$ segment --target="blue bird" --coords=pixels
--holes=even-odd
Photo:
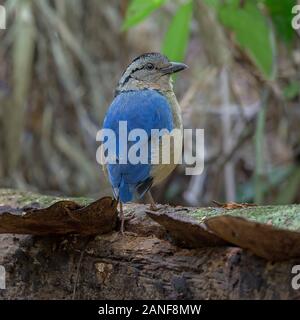
[[[106,114],[103,125],[103,129],[112,129],[116,136],[116,140],[114,157],[115,163],[106,163],[105,170],[113,190],[114,197],[120,202],[121,232],[124,232],[124,222],[123,203],[140,199],[147,193],[151,203],[151,211],[156,209],[150,190],[152,186],[157,184],[169,175],[176,168],[176,161],[168,163],[151,163],[152,158],[160,156],[162,151],[158,149],[161,145],[162,134],[157,136],[159,143],[151,149],[152,138],[151,133],[153,129],[162,130],[167,129],[166,134],[176,128],[182,133],[182,124],[181,111],[173,90],[171,75],[188,67],[182,63],[170,62],[167,57],[159,53],[146,53],[133,60],[122,75],[115,92],[115,97]],[[131,163],[129,158],[130,148],[137,142],[142,147],[139,152],[145,151],[144,160],[136,163]],[[142,129],[147,135],[141,135],[135,142],[128,139],[128,133],[136,129]],[[119,140],[122,133],[120,123],[126,123],[126,142]],[[175,148],[183,148],[180,144],[173,144],[167,152],[174,158]],[[179,149],[180,156],[183,150]]]

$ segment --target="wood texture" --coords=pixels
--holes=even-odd
[[[146,213],[148,207],[143,205],[129,205],[125,207],[126,215],[132,218],[126,222],[126,233],[123,237],[118,231],[118,223],[114,231],[88,238],[76,235],[37,236],[5,234],[0,235],[0,264],[6,268],[6,290],[0,290],[0,299],[72,299],[75,287],[75,299],[300,299],[300,290],[294,290],[291,285],[293,275],[291,271],[293,265],[300,264],[300,258],[279,262],[271,262],[253,255],[250,251],[228,244],[190,249],[179,246],[177,242],[164,227],[153,220]],[[33,202],[32,196],[17,193],[4,196],[2,191],[1,205],[13,206],[17,203],[23,206]],[[45,204],[53,203],[47,198],[39,199]],[[180,214],[187,213],[189,209],[179,208]],[[79,267],[79,260],[82,255],[82,260]],[[76,203],[83,203],[79,199]]]

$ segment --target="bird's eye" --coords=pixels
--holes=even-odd
[[[146,69],[149,70],[153,70],[154,69],[154,65],[151,63],[147,63],[146,65]]]

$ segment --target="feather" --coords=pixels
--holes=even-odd
[[[168,129],[170,132],[173,128],[173,120],[171,108],[168,101],[163,95],[156,91],[148,90],[125,91],[117,95],[109,108],[105,118],[103,128],[107,129],[111,129],[115,132],[117,140],[116,143],[116,152],[117,164],[107,164],[108,177],[114,191],[115,198],[119,197],[122,202],[127,202],[143,196],[152,185],[153,179],[151,176],[151,165],[150,161],[151,153],[151,129]],[[124,145],[119,144],[119,121],[127,121],[127,127],[128,133],[134,129],[143,129],[147,133],[147,137],[142,137],[139,144],[147,144],[148,150],[148,164],[141,163],[135,164],[128,163],[122,165],[122,155],[126,151]],[[136,143],[128,141],[128,150]],[[128,151],[126,155],[126,161],[127,159]]]

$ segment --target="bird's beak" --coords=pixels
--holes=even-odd
[[[182,63],[175,62],[171,62],[169,66],[166,67],[161,69],[161,71],[165,74],[172,74],[183,70],[189,67],[186,64]]]

